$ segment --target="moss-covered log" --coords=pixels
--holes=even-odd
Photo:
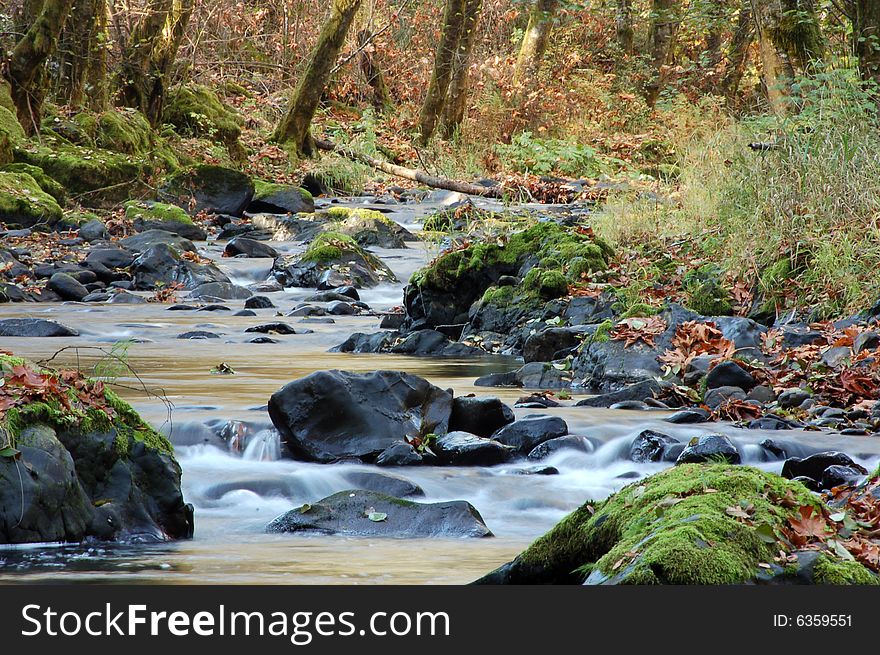
[[[467,106],[469,81],[469,71],[482,5],[482,0],[466,0],[464,8],[464,24],[458,47],[454,56],[452,75],[448,90],[441,121],[443,133],[447,136],[451,136],[463,121]]]
[[[283,143],[291,143],[299,155],[312,156],[315,152],[315,144],[311,132],[311,124],[340,52],[345,42],[349,29],[360,6],[362,0],[334,0],[329,16],[321,31],[305,72],[299,80],[287,111],[274,133],[273,140]]]

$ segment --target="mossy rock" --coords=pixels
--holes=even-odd
[[[41,189],[53,197],[59,205],[64,205],[66,201],[66,191],[63,186],[54,179],[46,174],[41,168],[29,164],[21,163],[10,163],[0,167],[0,171],[23,173],[30,175],[37,183]]]
[[[102,218],[98,215],[94,213],[86,211],[66,211],[63,216],[57,227],[67,229],[77,229],[93,221],[103,222]]]
[[[159,193],[159,200],[181,207],[194,214],[204,211],[209,213],[241,216],[253,199],[255,188],[253,181],[246,175],[240,171],[225,167],[205,164],[200,164],[177,170],[167,177]]]
[[[9,82],[5,79],[0,79],[0,107],[4,108],[14,115],[16,115],[16,108],[11,93],[11,88]]]
[[[254,196],[247,210],[251,213],[311,213],[315,211],[314,198],[308,191],[294,185],[278,184],[259,179],[254,179]]]
[[[242,120],[236,112],[229,109],[229,105],[222,102],[214,91],[208,87],[196,84],[176,86],[169,91],[163,114],[163,121],[174,126],[178,133],[185,136],[204,137],[225,145],[232,159],[239,160],[244,157],[244,150],[239,140]]]
[[[54,198],[43,190],[34,178],[26,173],[12,172],[0,172],[0,222],[27,228],[43,225],[47,227],[52,227],[62,218],[62,210]]]
[[[685,305],[690,309],[704,316],[725,316],[733,313],[733,308],[730,298],[730,293],[724,286],[721,279],[722,271],[717,265],[708,264],[686,274],[683,281],[686,297]]]
[[[14,155],[14,148],[17,144],[25,139],[25,134],[23,129],[16,116],[14,106],[11,109],[0,103],[0,164],[4,164],[13,161]],[[0,92],[0,97],[2,97],[2,92]]]
[[[544,299],[548,300],[562,297],[568,294],[568,281],[565,276],[561,271],[556,269],[546,270],[537,267],[530,270],[523,279],[523,286],[527,292],[531,292]]]
[[[784,568],[773,562],[783,545],[776,540],[781,528],[796,515],[799,507],[819,507],[822,501],[799,483],[751,467],[720,464],[690,464],[678,466],[625,487],[602,503],[585,503],[511,562],[485,578],[482,582],[626,584],[741,584],[787,576]],[[813,581],[880,582],[880,578],[862,566],[823,555],[812,563]]]
[[[331,220],[327,225],[327,229],[350,236],[360,245],[364,247],[376,246],[386,248],[405,248],[408,241],[416,241],[415,237],[406,229],[379,211],[363,208],[333,207],[322,214]]]
[[[380,259],[360,246],[352,237],[338,232],[329,231],[318,234],[302,254],[277,259],[271,273],[286,287],[315,287],[320,283],[326,286],[339,286],[350,284],[359,287],[371,287],[384,282],[395,282],[396,278],[390,268]]]
[[[169,222],[173,222],[184,223],[189,225],[193,224],[192,220],[188,214],[182,209],[174,205],[156,202],[134,201],[129,201],[124,204],[125,214],[126,218],[133,221],[145,221],[162,223]]]

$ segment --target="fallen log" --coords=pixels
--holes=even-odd
[[[431,175],[418,169],[413,169],[383,161],[359,152],[339,146],[327,140],[315,139],[315,144],[319,149],[337,154],[347,158],[370,166],[388,174],[418,182],[427,186],[466,194],[492,198],[501,198],[503,194],[501,186],[491,187]]]

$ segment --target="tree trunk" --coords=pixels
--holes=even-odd
[[[425,100],[421,109],[419,121],[420,139],[422,144],[427,143],[433,135],[445,105],[453,72],[454,62],[464,29],[466,0],[447,0],[440,39],[435,55],[434,67]]]
[[[59,48],[58,97],[65,100],[68,105],[78,109],[89,108],[99,111],[106,107],[107,97],[106,77],[107,71],[106,45],[109,43],[107,5],[106,0],[76,0],[73,10],[62,33]]]
[[[527,26],[523,36],[513,75],[513,84],[519,95],[527,84],[536,79],[547,47],[554,16],[560,0],[535,0],[530,12]]]
[[[780,33],[779,28],[783,13],[782,0],[751,0],[762,68],[762,77],[770,106],[774,113],[781,116],[787,114],[790,108],[791,85],[794,77],[794,68],[788,53],[781,45],[779,37]]]
[[[721,88],[724,95],[730,102],[738,92],[748,58],[749,50],[755,38],[754,24],[750,0],[746,0],[741,8],[736,28],[734,32],[728,56],[727,68],[721,83]]]
[[[873,82],[880,85],[880,3],[875,0],[854,0],[852,8],[853,36],[853,49],[858,58],[860,74],[863,80],[867,82]]]
[[[369,32],[365,30],[360,30],[357,36],[358,47],[361,48],[360,59],[360,70],[366,81],[373,91],[372,104],[377,111],[382,112],[391,107],[390,93],[381,67],[377,65],[367,43],[370,36]]]
[[[323,26],[311,55],[307,68],[297,85],[287,111],[276,129],[272,138],[279,143],[291,142],[300,156],[312,156],[315,152],[315,146],[310,127],[320,101],[347,36],[348,31],[361,4],[361,0],[334,0],[329,17]]]
[[[652,19],[650,35],[650,49],[652,76],[646,84],[645,93],[646,101],[649,107],[654,107],[661,91],[665,80],[664,68],[669,61],[671,56],[679,22],[677,14],[677,0],[653,0],[652,7]]]
[[[151,0],[146,12],[136,24],[125,47],[119,79],[119,104],[139,109],[154,127],[161,122],[164,101],[172,66],[193,10],[194,0]]]
[[[615,17],[617,42],[624,54],[630,55],[634,54],[635,48],[634,44],[635,38],[635,33],[633,25],[632,8],[632,0],[617,0]]]
[[[41,118],[42,105],[46,92],[45,62],[56,50],[58,40],[74,0],[35,0],[23,10],[23,16],[33,16],[34,20],[24,35],[15,46],[9,58],[6,75],[11,87],[11,93],[19,120],[28,134],[38,131]]]
[[[444,135],[450,137],[461,124],[464,118],[467,106],[469,81],[469,71],[482,5],[482,0],[466,0],[464,12],[465,18],[464,30],[453,62],[452,76],[441,121]]]

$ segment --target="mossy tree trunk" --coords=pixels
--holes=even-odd
[[[295,89],[288,109],[274,133],[273,140],[283,143],[291,143],[300,156],[312,156],[316,150],[310,127],[331,74],[347,36],[349,29],[360,6],[362,0],[334,0],[331,9],[329,17],[323,26],[311,55],[306,71],[300,79]]]
[[[105,108],[107,103],[107,47],[109,43],[107,1],[103,0],[75,0],[72,12],[61,35],[58,60],[58,97],[76,109],[89,108],[99,111]]]
[[[738,92],[744,73],[750,50],[755,38],[755,31],[752,11],[751,0],[746,0],[741,7],[727,57],[727,67],[721,82],[721,91],[728,100],[732,100]]]
[[[154,127],[161,122],[162,112],[172,66],[193,10],[194,0],[151,0],[145,13],[136,24],[125,47],[118,83],[119,89],[118,101],[120,105],[139,109]]]
[[[762,68],[762,79],[771,109],[778,115],[786,115],[790,109],[791,86],[795,70],[788,49],[784,47],[782,36],[784,32],[781,28],[785,11],[782,0],[751,0]]]
[[[423,144],[428,142],[435,131],[446,102],[453,73],[454,62],[464,29],[466,0],[446,0],[441,37],[436,50],[433,70],[426,96],[420,112],[419,123],[420,139]]]
[[[629,55],[634,54],[635,48],[635,32],[633,24],[633,15],[632,0],[617,0],[615,18],[615,22],[617,41],[624,54]]]
[[[48,82],[45,67],[47,59],[55,53],[59,37],[70,12],[74,0],[30,0],[22,11],[22,16],[33,17],[33,21],[25,33],[15,46],[9,58],[6,70],[6,76],[10,84],[12,97],[19,120],[27,133],[31,134],[39,130],[43,101],[46,95]]]
[[[649,39],[649,45],[652,74],[645,87],[645,98],[649,107],[653,107],[656,103],[663,86],[665,77],[664,68],[670,60],[679,25],[678,6],[677,0],[653,0],[652,7],[651,27]]]
[[[880,85],[880,3],[876,0],[853,0],[851,10],[853,26],[853,46],[854,52],[858,58],[860,74],[863,80]]]
[[[383,112],[391,107],[391,97],[382,68],[377,64],[368,44],[370,33],[366,30],[360,30],[357,36],[358,47],[362,49],[360,55],[360,70],[366,81],[372,90],[372,105],[378,112]]]
[[[453,62],[452,75],[441,120],[443,134],[448,137],[452,136],[461,124],[464,118],[468,102],[469,80],[469,72],[482,6],[482,0],[466,0],[464,10],[464,23],[463,32]]]
[[[523,36],[515,66],[513,78],[513,83],[519,94],[526,85],[536,79],[545,53],[547,48],[555,14],[559,4],[559,0],[535,0],[530,11],[528,23]]]

